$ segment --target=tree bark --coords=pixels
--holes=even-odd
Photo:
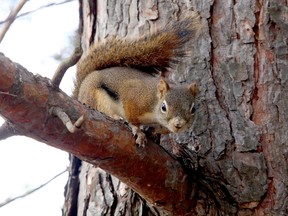
[[[288,174],[287,170],[288,152],[288,114],[286,110],[288,103],[288,75],[288,24],[287,20],[288,4],[286,0],[237,0],[169,1],[120,0],[97,1],[87,0],[79,3],[83,14],[83,32],[82,39],[84,52],[93,43],[99,43],[110,34],[119,37],[138,37],[161,28],[169,22],[194,11],[199,12],[203,22],[203,34],[198,38],[191,39],[186,48],[191,54],[190,58],[180,59],[182,63],[168,77],[178,83],[197,81],[200,88],[196,106],[196,119],[188,133],[161,136],[160,140],[154,139],[160,146],[152,142],[139,153],[130,130],[121,123],[116,123],[68,98],[39,77],[32,78],[22,71],[21,67],[11,63],[4,57],[0,57],[0,113],[13,124],[13,130],[69,152],[86,161],[71,157],[70,177],[66,189],[66,199],[62,215],[239,215],[288,215]],[[59,105],[74,120],[84,113],[86,117],[83,128],[75,134],[69,134],[60,121],[49,114],[49,107]],[[107,138],[117,150],[108,153]],[[160,197],[165,197],[165,202],[158,202]],[[117,162],[110,162],[111,155]],[[146,160],[141,160],[144,154]],[[142,168],[140,173],[138,167]]]
[[[285,91],[287,87],[287,33],[287,21],[286,17],[287,10],[287,1],[228,1],[224,0],[216,1],[132,1],[90,1],[83,5],[84,25],[83,41],[86,49],[92,42],[99,43],[110,34],[119,37],[138,37],[161,27],[184,14],[188,14],[193,10],[198,12],[203,19],[204,31],[203,35],[187,45],[192,54],[190,59],[185,59],[169,77],[176,82],[190,82],[195,79],[200,85],[200,92],[197,108],[197,116],[190,133],[178,135],[162,136],[160,145],[176,157],[191,176],[191,184],[195,187],[191,196],[196,199],[190,215],[234,215],[265,215],[269,214],[284,215],[287,211],[287,157],[287,136],[285,132],[287,115],[284,111],[287,99]],[[134,193],[127,186],[100,170],[84,162],[80,172],[80,188],[78,204],[85,214],[93,211],[100,215],[112,209],[113,215],[134,215],[162,215],[160,210],[156,211],[144,202],[122,199]],[[108,194],[113,194],[111,204],[105,203]],[[133,209],[119,210],[132,203]],[[143,214],[136,213],[138,209],[146,209]],[[94,200],[88,204],[84,202],[88,198]],[[93,184],[87,183],[87,179],[94,179]],[[100,189],[101,193],[93,196]]]
[[[78,102],[70,98],[53,85],[48,80],[38,76],[34,76],[21,66],[12,62],[4,56],[0,54],[0,114],[11,123],[7,125],[13,124],[17,132],[66,151],[89,163],[102,168],[128,184],[132,188],[140,194],[147,200],[160,208],[177,213],[182,214],[184,209],[188,209],[191,201],[188,199],[189,183],[186,173],[179,162],[172,157],[160,147],[151,141],[148,144],[145,148],[137,148],[135,141],[130,129],[124,123],[113,121],[102,114],[85,107]],[[80,129],[74,133],[70,133],[61,121],[52,114],[51,109],[56,107],[60,108],[74,120],[81,115],[85,116],[85,120]],[[2,136],[6,138],[5,134],[0,134],[0,140]],[[66,191],[74,191],[70,189]]]

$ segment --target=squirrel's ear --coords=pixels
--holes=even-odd
[[[196,97],[196,96],[198,93],[198,86],[196,82],[192,82],[189,86],[190,87],[188,87],[194,97]]]
[[[164,96],[169,89],[169,86],[167,82],[166,82],[161,78],[157,86],[158,91],[158,95],[160,99]]]

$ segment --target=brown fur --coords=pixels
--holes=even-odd
[[[187,129],[189,124],[194,119],[194,102],[197,91],[197,86],[192,84],[190,86],[174,85],[159,77],[152,76],[151,73],[166,70],[177,61],[176,57],[184,56],[183,45],[190,38],[199,30],[198,18],[187,18],[172,25],[168,25],[165,29],[154,34],[132,41],[127,40],[111,39],[102,44],[96,44],[91,47],[86,55],[82,57],[78,64],[74,94],[80,101],[115,119],[123,118],[127,120],[132,129],[134,135],[137,135],[136,143],[144,147],[146,140],[145,135],[140,129],[140,125],[151,125],[155,124],[164,126],[172,132],[179,132]]]
[[[198,16],[195,17],[188,17],[183,20],[167,26],[163,30],[136,40],[122,40],[114,38],[100,44],[95,44],[91,46],[86,55],[81,58],[77,65],[77,72],[75,85],[74,96],[77,98],[80,85],[86,76],[93,71],[113,67],[129,67],[152,73],[165,70],[170,67],[172,64],[177,62],[176,57],[186,56],[182,46],[193,36],[199,33],[201,29],[201,27]]]

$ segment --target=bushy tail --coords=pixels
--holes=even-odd
[[[170,67],[173,63],[177,62],[175,57],[180,57],[185,55],[183,48],[184,43],[198,34],[201,29],[201,26],[198,15],[193,17],[187,17],[180,21],[167,26],[163,29],[151,35],[146,36],[136,40],[127,40],[111,39],[106,41],[105,43],[95,44],[91,46],[87,54],[81,58],[77,65],[76,85],[75,88],[76,91],[85,77],[93,71],[111,67],[115,67],[119,66],[135,68],[145,71],[148,71],[152,73],[156,71],[163,71]],[[75,96],[79,93],[75,92]]]

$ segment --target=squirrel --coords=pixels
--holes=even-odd
[[[161,76],[154,76],[158,71],[163,72],[171,69],[172,65],[178,62],[177,58],[187,55],[183,50],[183,45],[192,37],[196,35],[200,27],[198,17],[186,17],[186,18],[165,27],[164,29],[152,34],[133,40],[122,40],[114,38],[110,39],[103,43],[92,45],[86,55],[82,56],[77,65],[77,70],[75,84],[75,88],[73,94],[79,101],[115,119],[124,119],[131,126],[133,134],[136,138],[136,142],[139,146],[144,147],[147,140],[145,135],[140,128],[144,125],[160,125],[172,132],[181,132],[187,129],[189,125],[193,120],[195,111],[194,103],[198,90],[196,83],[192,83],[188,85],[181,85],[172,83]]]

